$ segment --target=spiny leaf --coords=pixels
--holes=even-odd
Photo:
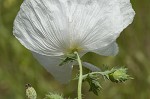
[[[89,75],[87,77],[83,79],[83,81],[87,81],[90,86],[89,92],[90,91],[91,91],[96,95],[98,95],[98,93],[102,87],[101,86],[98,80],[98,76],[96,75],[87,74]]]
[[[67,54],[62,60],[62,62],[58,65],[61,66],[69,62],[72,62],[77,59],[77,56],[74,54]]]

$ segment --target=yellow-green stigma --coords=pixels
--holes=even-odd
[[[73,45],[69,47],[66,51],[67,51],[66,54],[71,54],[75,52],[79,52],[83,50],[84,49],[80,47],[79,44],[73,44]]]

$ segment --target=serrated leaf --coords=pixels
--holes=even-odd
[[[87,81],[90,86],[89,92],[90,91],[91,91],[96,95],[98,95],[98,93],[102,87],[101,86],[98,80],[98,76],[97,75],[93,75],[89,74],[86,78],[85,77],[83,81]]]
[[[61,63],[58,65],[61,66],[69,62],[72,62],[77,59],[77,56],[74,54],[68,54],[64,57],[66,58],[63,58]]]

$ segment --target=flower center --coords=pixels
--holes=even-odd
[[[69,47],[66,51],[66,54],[71,54],[75,52],[79,52],[83,50],[83,48],[78,45],[80,44],[73,44],[73,45]]]

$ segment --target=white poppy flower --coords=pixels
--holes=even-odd
[[[53,76],[58,80],[64,83],[68,82],[71,76],[72,67],[73,63],[69,63],[62,66],[57,65],[61,62],[60,57],[66,54],[74,51],[78,51],[81,56],[88,52],[94,52],[98,54],[107,56],[112,55],[116,55],[118,52],[118,47],[115,41],[119,35],[133,20],[135,13],[130,3],[130,0],[24,0],[14,22],[14,27],[13,32],[15,36],[21,43],[23,45],[32,52],[34,56]],[[93,68],[88,66],[91,70]]]

